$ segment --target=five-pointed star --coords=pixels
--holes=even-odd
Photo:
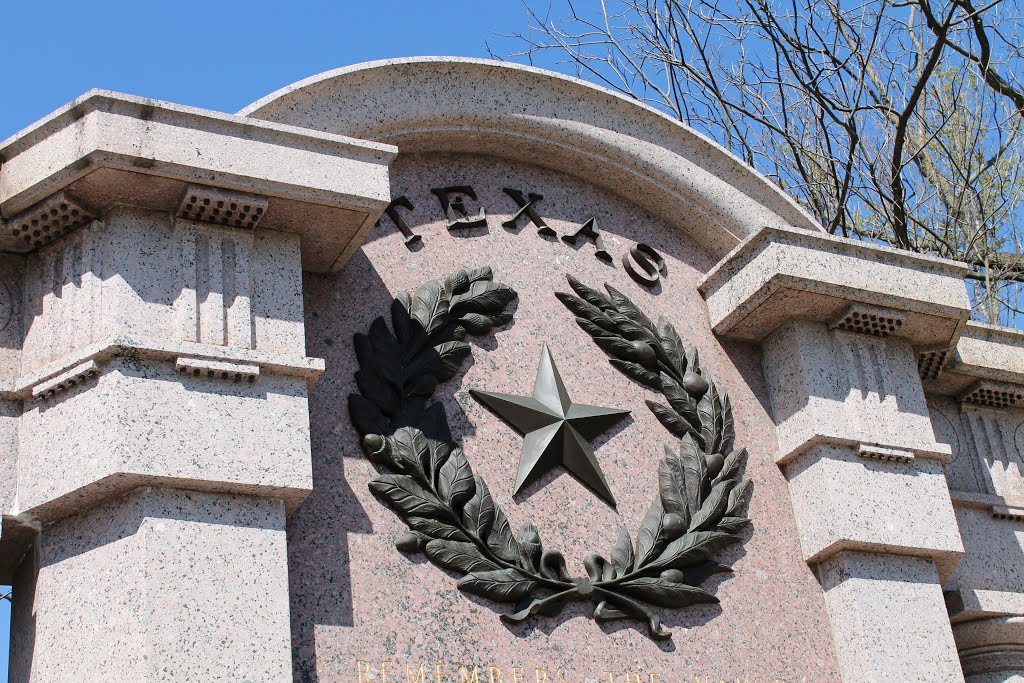
[[[532,397],[511,395],[474,390],[469,391],[474,397],[525,437],[514,491],[515,495],[527,484],[546,472],[560,465],[614,508],[616,504],[598,463],[588,442],[615,424],[630,411],[572,403],[568,395],[546,344],[543,348]]]

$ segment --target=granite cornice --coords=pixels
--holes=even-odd
[[[1007,591],[986,590],[966,587],[945,591],[947,606],[950,612],[950,621],[955,624],[981,618],[1000,617],[1024,617],[1024,594]]]
[[[818,429],[796,435],[777,453],[776,462],[780,466],[790,464],[812,449],[819,446],[845,446],[854,448],[860,457],[869,460],[873,459],[882,461],[905,462],[916,458],[932,460],[944,465],[952,459],[952,451],[948,444],[938,443],[920,444],[909,446],[905,443],[892,443],[885,441],[869,441],[842,433],[833,425],[821,425]]]
[[[125,471],[112,473],[102,478],[43,502],[27,510],[12,510],[7,516],[15,518],[23,525],[47,525],[95,506],[106,500],[123,496],[135,490],[145,487],[240,495],[281,501],[289,517],[312,492],[311,478],[307,481],[298,481],[292,486],[256,483],[243,481],[217,480],[187,476],[178,477]]]
[[[949,369],[954,372],[980,379],[986,379],[1024,385],[1024,331],[971,321],[967,325],[957,344]]]
[[[271,200],[260,227],[296,233],[302,238],[304,269],[321,273],[341,266],[390,200],[389,164],[397,154],[397,147],[385,144],[102,91],[92,91],[0,145],[0,210],[7,228],[0,236],[0,251],[25,252],[40,247],[40,240],[23,242],[18,229],[29,224],[40,204],[62,192],[85,213],[99,218],[114,206],[125,204],[174,213],[192,185],[253,195]]]
[[[290,144],[305,148],[314,144],[323,149],[364,155],[389,161],[398,155],[398,148],[393,145],[371,141],[211,110],[131,95],[103,89],[92,89],[22,130],[0,141],[0,161],[6,161],[94,110],[189,127],[188,121],[203,121],[209,129],[228,134],[244,130],[254,139],[261,139],[278,144]]]
[[[993,494],[967,492],[955,490],[951,490],[950,495],[954,508],[970,508],[988,511],[993,519],[1001,520],[1024,521],[1024,498],[1016,497],[1005,497]]]
[[[172,341],[132,336],[118,335],[85,346],[41,368],[17,378],[14,382],[0,383],[0,397],[21,400],[31,398],[34,388],[74,368],[90,361],[102,363],[116,357],[128,355],[144,360],[173,362],[180,358],[196,358],[210,361],[242,364],[258,366],[260,370],[271,374],[305,379],[310,385],[314,384],[325,371],[325,362],[319,358],[295,356],[184,341]]]
[[[951,575],[964,552],[962,544],[950,537],[946,539],[949,543],[941,547],[927,541],[917,545],[910,542],[901,542],[889,543],[877,541],[868,541],[846,538],[837,540],[811,554],[805,554],[805,560],[810,566],[819,565],[844,553],[863,553],[882,556],[889,555],[900,557],[914,557],[930,559],[934,562],[940,579],[944,580]]]
[[[713,331],[721,336],[759,343],[788,320],[801,319],[835,324],[855,303],[878,307],[900,314],[902,327],[894,334],[908,339],[918,348],[948,347],[955,342],[972,309],[963,280],[968,267],[960,262],[788,227],[766,227],[745,240],[705,275],[697,289],[703,295]]]
[[[969,272],[969,266],[965,263],[932,255],[900,249],[891,246],[837,236],[790,226],[771,227],[765,226],[744,239],[704,275],[697,289],[704,295],[730,276],[730,268],[735,268],[735,263],[741,262],[772,241],[785,241],[813,246],[823,250],[856,255],[861,258],[872,256],[906,266],[947,268],[953,274],[962,276]]]
[[[979,388],[1024,393],[1024,331],[969,320],[937,377],[925,382],[925,388],[928,394],[956,397],[960,401]]]
[[[66,125],[55,128],[49,136],[16,138],[9,147],[0,147],[4,163],[0,170],[0,210],[9,222],[12,216],[64,188],[101,167],[123,168],[137,174],[159,176],[279,197],[345,207],[354,202],[367,208],[390,201],[386,166],[397,154],[397,148],[363,148],[339,143],[336,136],[310,131],[301,145],[296,128],[283,138],[277,130],[251,130],[252,126],[212,119],[219,125],[208,126],[209,119],[194,117],[172,109],[154,110],[147,116],[142,112],[127,112],[95,107],[57,121]],[[337,175],[337,171],[359,172],[357,187],[344,187],[354,179]],[[304,161],[301,166],[286,162]]]

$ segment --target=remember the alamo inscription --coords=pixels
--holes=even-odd
[[[13,585],[11,681],[266,681],[384,683],[1024,682],[1024,333],[971,322],[964,264],[827,235],[794,201],[719,146],[645,106],[555,73],[483,60],[424,58],[377,62],[321,73],[229,115],[103,91],[91,91],[0,145],[0,583]]]

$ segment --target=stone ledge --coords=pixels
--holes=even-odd
[[[1007,500],[999,496],[954,490],[950,490],[950,497],[954,507],[982,509],[987,509],[994,505],[1002,505],[1007,504]]]
[[[846,445],[818,445],[798,459],[783,466],[795,512],[804,560],[809,564],[819,564],[844,551],[853,551],[929,558],[934,561],[942,580],[950,576],[965,551],[941,463],[933,459],[913,458],[906,462],[897,462],[865,459],[856,448]]]
[[[89,360],[68,370],[53,378],[35,385],[31,390],[32,399],[45,400],[53,397],[99,374],[99,368],[95,360]]]
[[[309,447],[308,388],[305,378],[267,374],[255,382],[227,382],[179,374],[170,360],[141,364],[137,354],[111,358],[99,365],[99,375],[87,385],[70,389],[58,399],[26,406],[19,427],[16,494],[5,512],[46,523],[144,485],[251,495],[282,500],[293,510],[313,488]]]
[[[697,288],[705,299],[712,329],[717,335],[747,341],[759,342],[786,321],[796,318],[830,323],[840,318],[853,302],[892,309],[907,316],[896,333],[918,347],[952,346],[972,311],[963,278],[968,266],[958,262],[791,228],[764,228],[736,247],[705,276]]]
[[[139,488],[148,487],[243,495],[283,501],[287,515],[291,515],[312,491],[312,484],[306,487],[292,487],[174,477],[127,472],[117,472],[37,506],[28,511],[11,511],[10,517],[18,520],[21,526],[45,525],[99,504],[105,500],[126,494]]]
[[[1024,392],[1024,331],[1010,328],[969,321],[966,325],[950,357],[939,374],[925,385],[929,393],[958,397],[969,394],[972,386],[981,383],[989,383]]]
[[[957,491],[951,491],[950,494],[954,507],[987,510],[994,519],[1006,521],[1024,521],[1024,499],[1015,498],[1009,499],[996,495]]]
[[[98,215],[120,203],[175,213],[190,183],[267,197],[271,199],[260,226],[301,235],[304,268],[317,273],[338,269],[390,201],[388,165],[398,152],[393,146],[94,89],[33,126],[0,143],[0,214],[9,223],[0,237],[0,251],[25,252],[37,247],[13,236],[11,218],[61,191]]]
[[[945,465],[952,459],[952,448],[948,444],[934,443],[924,446],[909,446],[904,443],[898,444],[867,442],[860,439],[838,434],[822,433],[830,426],[822,424],[816,432],[797,439],[796,445],[780,451],[776,458],[776,463],[781,466],[791,463],[813,448],[824,445],[853,447],[860,458],[899,463],[906,463],[916,459],[924,459],[933,460]]]
[[[936,570],[941,580],[945,580],[949,578],[963,554],[963,549],[952,548],[940,549],[924,545],[919,546],[841,539],[804,558],[809,565],[821,564],[838,555],[845,552],[855,552],[876,555],[893,555],[931,559],[935,564]]]
[[[1006,616],[1024,616],[1024,594],[1013,592],[976,589],[960,587],[956,589],[944,591],[944,595],[952,624],[982,618]]]
[[[78,349],[61,360],[5,385],[0,381],[0,397],[12,400],[23,400],[31,397],[35,389],[90,361],[100,364],[115,357],[129,355],[140,359],[175,362],[182,357],[215,363],[227,363],[244,366],[254,366],[259,370],[273,374],[303,378],[311,384],[316,382],[326,369],[323,359],[307,357],[294,357],[271,353],[188,342],[176,342],[127,336],[116,336]]]

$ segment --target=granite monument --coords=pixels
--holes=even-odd
[[[1024,681],[1024,334],[973,322],[961,263],[827,235],[792,199],[719,146],[656,111],[585,82],[533,68],[475,59],[420,58],[366,63],[312,76],[230,114],[93,90],[0,145],[0,580],[14,584],[11,681],[347,681],[361,683],[632,683]]]

